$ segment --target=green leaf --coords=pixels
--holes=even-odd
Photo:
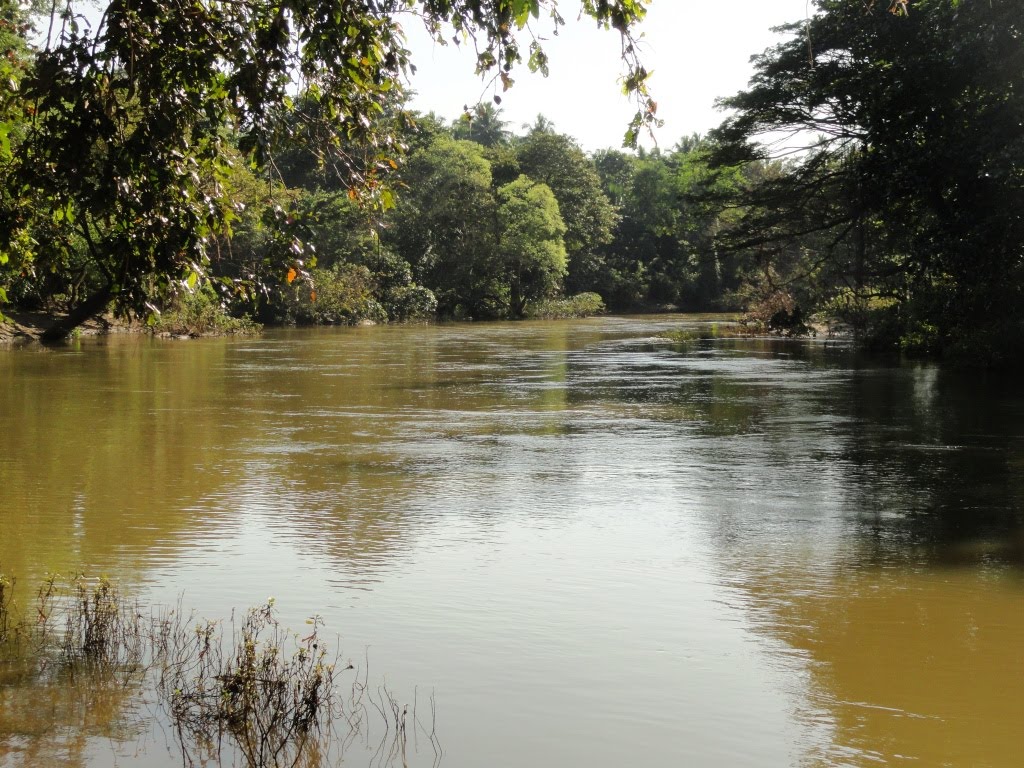
[[[9,134],[14,125],[10,122],[0,122],[0,160],[10,160],[12,156],[9,138]]]

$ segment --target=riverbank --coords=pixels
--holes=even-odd
[[[41,312],[5,311],[0,326],[0,346],[14,346],[39,342],[46,331],[58,323],[64,317],[61,315]],[[77,336],[94,336],[115,333],[136,333],[143,332],[145,328],[136,324],[129,324],[110,315],[103,315],[90,319],[78,327],[72,335]]]
[[[262,329],[261,325],[247,318],[232,318],[216,305],[206,301],[194,301],[184,300],[177,308],[164,311],[149,324],[117,317],[110,312],[88,319],[72,331],[69,338],[115,334],[134,334],[147,333],[168,338],[192,338],[238,334],[254,335]],[[0,325],[0,347],[41,343],[46,332],[64,319],[65,315],[58,313],[7,311]]]
[[[71,337],[106,335],[114,333],[147,333],[168,338],[194,338],[229,335],[256,335],[264,326],[245,315],[241,318],[230,316],[220,305],[201,294],[183,297],[174,308],[163,311],[150,322],[127,321],[108,312],[88,320],[73,331]],[[0,347],[43,342],[47,330],[61,322],[67,315],[55,313],[9,311],[0,324]],[[603,314],[606,310],[602,298],[596,293],[584,293],[563,298],[547,300],[528,306],[524,319],[577,319]],[[376,325],[379,321],[368,317],[352,316],[345,322],[319,323],[297,323],[301,325]],[[283,326],[295,323],[279,322]]]

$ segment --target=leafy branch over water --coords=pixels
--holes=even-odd
[[[20,614],[13,598],[14,579],[0,574],[0,688],[15,684],[31,692],[43,687],[62,689],[70,697],[78,686],[94,692],[119,689],[125,697],[121,708],[153,699],[171,728],[185,765],[241,765],[251,768],[338,765],[346,748],[358,740],[368,747],[372,722],[379,721],[385,729],[373,759],[376,765],[407,764],[407,736],[418,727],[433,748],[435,765],[440,761],[441,750],[434,725],[432,696],[428,726],[418,720],[415,699],[411,713],[384,685],[373,691],[365,671],[361,679],[357,670],[348,692],[341,687],[342,674],[356,668],[350,663],[342,665],[320,635],[323,623],[319,616],[309,619],[310,631],[303,637],[280,626],[272,601],[248,611],[240,624],[201,621],[177,608],[156,611],[147,616],[109,580],[51,576],[40,586],[27,617]],[[8,713],[0,707],[0,723]]]

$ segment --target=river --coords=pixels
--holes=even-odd
[[[405,701],[433,699],[441,759],[424,739],[409,746],[408,763],[453,768],[549,766],[1020,766],[1024,717],[1024,388],[1005,377],[951,372],[925,362],[867,362],[839,341],[735,339],[713,317],[655,316],[552,322],[268,331],[262,338],[177,341],[116,337],[0,353],[0,569],[29,586],[51,572],[108,574],[147,604],[181,604],[203,616],[220,619],[274,597],[284,623],[297,626],[318,613],[347,658]],[[119,701],[102,706],[69,691],[36,690],[0,680],[0,766],[172,766],[183,762],[157,716]],[[367,765],[380,758],[369,743],[346,755],[345,765]]]

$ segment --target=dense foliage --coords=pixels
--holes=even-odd
[[[921,0],[888,4],[821,0],[810,18],[785,28],[786,40],[757,57],[749,89],[722,102],[733,113],[710,137],[689,136],[670,149],[587,153],[543,116],[517,135],[494,103],[476,105],[454,120],[409,112],[401,86],[410,63],[401,24],[421,20],[441,42],[457,34],[476,45],[478,70],[506,89],[518,62],[544,72],[547,59],[528,22],[545,12],[554,27],[563,23],[553,0],[394,0],[325,9],[320,0],[260,4],[156,0],[138,7],[116,0],[93,29],[70,6],[56,15],[45,45],[29,45],[28,17],[13,0],[0,1],[0,141],[0,302],[71,312],[63,330],[111,301],[125,313],[194,306],[181,297],[194,293],[265,322],[355,323],[427,319],[571,316],[599,310],[745,310],[754,328],[791,334],[844,326],[878,347],[928,350],[982,363],[1012,363],[1024,349],[1024,29],[1015,0]],[[642,102],[627,139],[655,119],[631,36],[644,2],[584,2],[585,14],[624,33],[628,89]]]
[[[209,270],[223,237],[230,236],[240,208],[228,185],[237,164],[272,173],[275,153],[294,145],[313,149],[320,167],[333,169],[353,195],[386,206],[392,201],[382,180],[400,157],[403,115],[386,115],[397,104],[410,64],[402,24],[419,21],[443,44],[453,37],[471,43],[477,55],[477,70],[507,88],[519,63],[546,72],[546,55],[530,24],[546,14],[549,29],[564,24],[556,0],[386,0],[358,3],[299,0],[220,2],[213,0],[110,0],[98,21],[91,21],[74,0],[52,6],[45,42],[22,55],[28,30],[17,0],[1,0],[0,37],[6,93],[0,106],[0,257],[4,270],[0,287],[21,292],[20,301],[62,295],[72,310],[68,322],[53,331],[57,336],[113,299],[121,312],[147,313],[158,303],[213,278],[228,293],[251,298],[263,285],[243,273],[228,279]],[[627,91],[637,96],[639,108],[627,138],[655,120],[655,106],[646,93],[647,74],[636,56],[632,30],[645,13],[643,0],[585,0],[582,14],[623,35]],[[308,256],[299,237],[266,239],[267,256],[278,274],[305,273]]]
[[[738,112],[718,130],[718,162],[729,168],[738,161],[758,160],[769,173],[735,202],[749,213],[729,235],[726,247],[737,250],[757,249],[768,282],[779,292],[797,293],[805,309],[823,309],[844,319],[875,345],[922,348],[980,362],[1014,362],[1024,350],[1024,63],[1024,20],[1018,0],[922,0],[890,6],[821,0],[818,11],[806,24],[789,27],[790,39],[759,57],[750,89],[723,102]],[[764,166],[780,149],[779,136],[810,138],[809,146],[797,159]]]

